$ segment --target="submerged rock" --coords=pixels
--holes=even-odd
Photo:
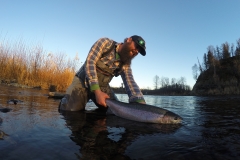
[[[15,99],[10,99],[12,100],[8,100],[7,103],[10,104],[15,104],[15,105],[20,102],[24,102],[23,101]]]
[[[9,135],[4,132],[0,130],[0,137],[1,141],[5,136],[7,136]]]

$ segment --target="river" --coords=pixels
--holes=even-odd
[[[173,159],[184,160],[192,159],[197,160],[233,160],[240,159],[240,96],[223,97],[170,96],[152,96],[148,95],[144,97],[148,104],[154,105],[171,111],[180,115],[183,119],[182,125],[173,125],[151,124],[136,122],[120,118],[113,115],[107,115],[95,111],[96,107],[92,102],[88,103],[84,112],[59,112],[57,108],[60,100],[47,97],[48,91],[35,89],[26,89],[0,85],[0,108],[8,108],[13,109],[7,113],[0,112],[0,118],[3,120],[0,123],[0,131],[5,134],[0,141],[0,159],[8,160],[29,159],[66,159],[70,160],[79,159],[93,160],[102,159],[121,159],[152,160],[156,159],[173,160]],[[127,96],[124,94],[116,94],[120,101],[127,102]],[[22,100],[15,105],[6,102],[11,99],[15,99]]]

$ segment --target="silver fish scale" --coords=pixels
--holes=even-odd
[[[152,112],[148,112],[146,111],[133,108],[127,107],[120,107],[118,114],[117,112],[116,114],[120,116],[121,117],[122,117],[133,120],[143,122],[155,122],[155,123],[157,122],[164,117],[164,114],[160,114]],[[135,114],[132,114],[133,113]]]
[[[136,103],[127,103],[114,100],[107,99],[107,101],[109,101],[119,105],[119,106],[129,108],[140,110],[146,111],[148,112],[152,112],[156,114],[156,113],[160,114],[164,114],[163,115],[167,112],[171,112],[164,109],[154,106],[146,104]]]

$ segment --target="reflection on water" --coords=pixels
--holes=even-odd
[[[106,115],[102,112],[96,110],[96,106],[91,102],[87,104],[86,112],[59,112],[57,109],[59,100],[49,99],[46,97],[47,91],[0,86],[0,108],[12,108],[10,112],[4,113],[0,112],[0,118],[3,120],[0,123],[0,131],[7,133],[0,142],[0,159],[239,159],[240,155],[240,146],[239,142],[240,134],[240,97],[209,97],[179,96],[145,96],[146,103],[166,109],[178,114],[183,118],[183,123],[179,125],[173,125],[149,124],[131,121],[117,117],[113,115]],[[17,99],[24,102],[15,105],[6,103],[10,99]],[[128,102],[127,96],[123,94],[118,94],[119,101]]]

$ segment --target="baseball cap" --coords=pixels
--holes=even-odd
[[[134,35],[130,37],[132,38],[132,39],[139,47],[139,51],[144,57],[146,54],[146,50],[145,52],[146,49],[145,42],[143,38],[140,36]]]

